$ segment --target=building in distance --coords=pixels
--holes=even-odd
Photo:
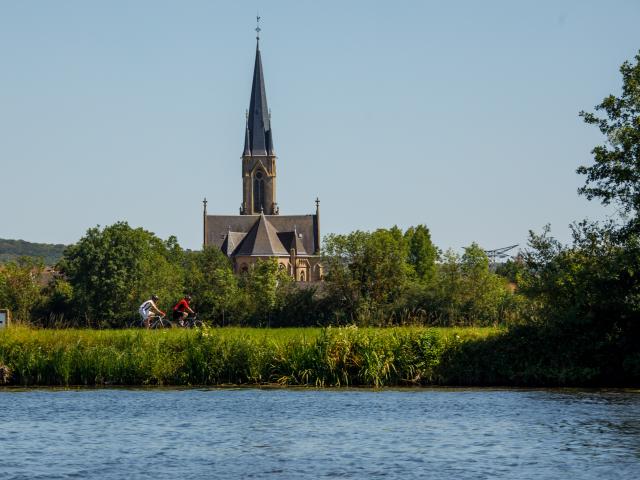
[[[271,116],[267,104],[265,84],[258,35],[249,109],[246,116],[244,148],[242,156],[242,186],[243,194],[239,215],[208,215],[207,210],[207,200],[203,201],[203,245],[218,247],[232,260],[234,271],[239,274],[247,271],[259,260],[276,259],[280,269],[285,270],[298,282],[312,282],[323,280],[323,270],[320,254],[320,223],[319,200],[316,198],[316,213],[306,215],[281,215],[276,199],[276,157],[271,126]]]

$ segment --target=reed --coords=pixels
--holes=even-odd
[[[442,361],[466,343],[482,341],[500,335],[502,330],[491,328],[434,328],[412,327],[382,328],[302,328],[280,329],[224,328],[189,330],[42,330],[23,327],[15,327],[0,332],[0,364],[5,384],[26,386],[117,385],[253,385],[273,384],[328,387],[343,386],[389,386],[446,384],[448,380],[443,374]]]

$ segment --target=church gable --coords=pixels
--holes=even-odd
[[[280,240],[277,233],[278,233],[265,217],[263,214],[259,218],[250,231],[244,238],[242,242],[234,252],[232,256],[259,256],[263,257],[288,256],[289,253]]]

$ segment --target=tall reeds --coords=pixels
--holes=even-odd
[[[0,368],[4,372],[5,384],[26,386],[33,385],[63,386],[78,385],[253,385],[268,384],[322,386],[391,386],[436,384],[446,382],[439,372],[442,358],[463,343],[499,334],[496,329],[442,329],[410,328],[365,329],[352,327],[317,329],[275,329],[269,330],[230,328],[152,331],[140,330],[44,330],[16,327],[0,332]]]

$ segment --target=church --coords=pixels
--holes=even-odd
[[[241,159],[242,165],[242,201],[238,215],[208,215],[207,210],[207,200],[204,200],[203,224],[204,246],[213,246],[221,249],[232,260],[234,271],[238,274],[247,272],[256,261],[276,258],[280,269],[287,271],[292,278],[299,282],[315,282],[323,280],[323,270],[320,254],[320,223],[319,200],[316,199],[316,214],[300,215],[281,215],[276,199],[276,160],[270,114],[267,104],[265,83],[258,35],[249,108],[246,117],[244,147]]]

